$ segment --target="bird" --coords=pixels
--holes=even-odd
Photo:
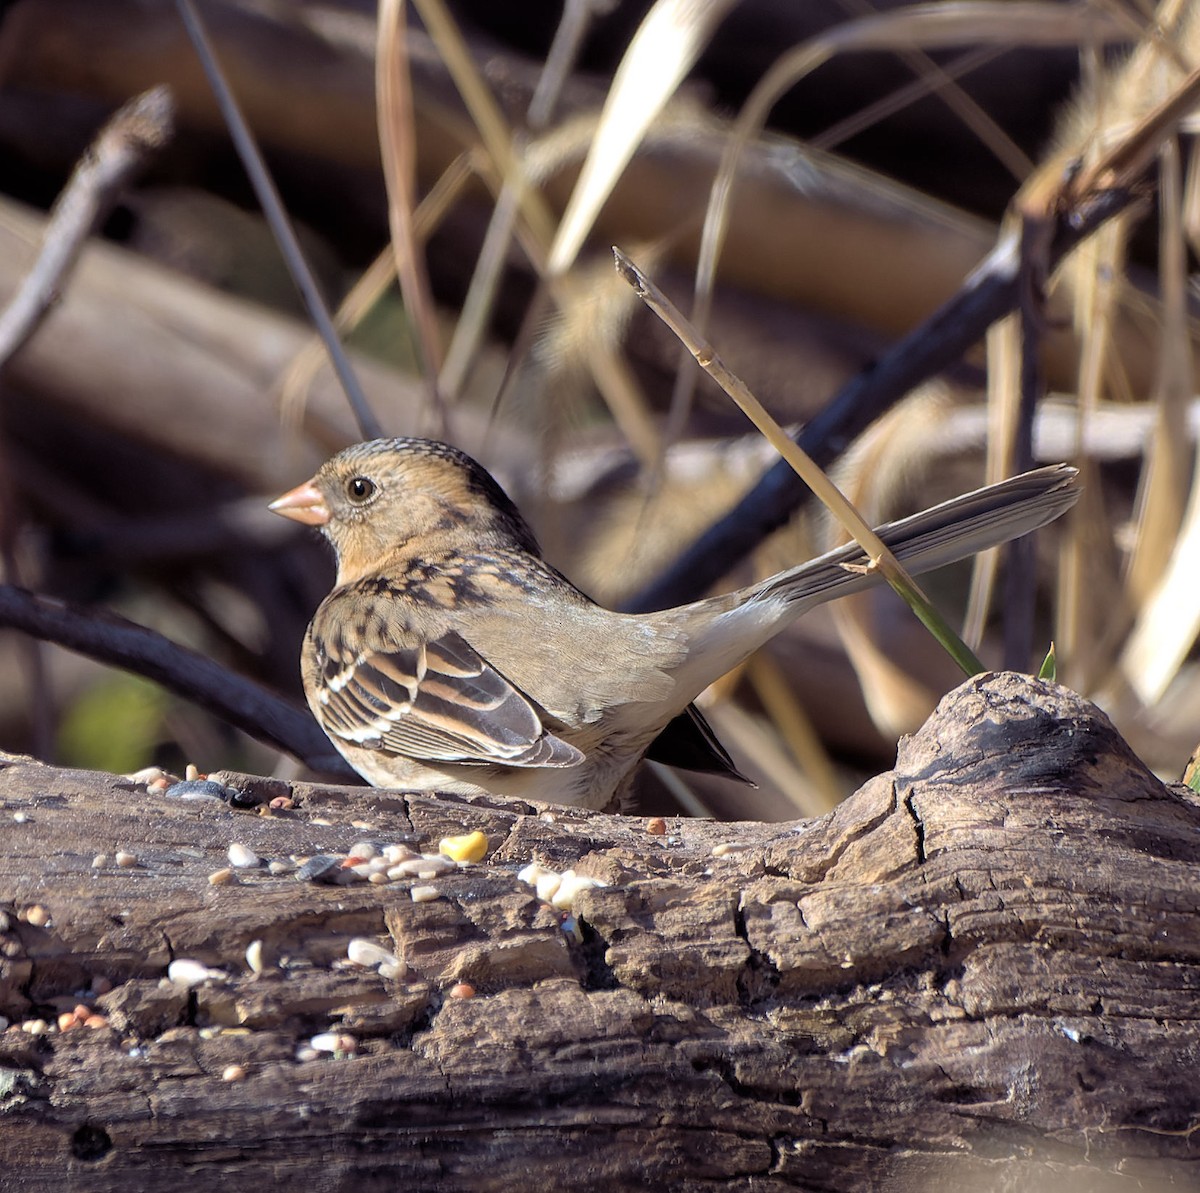
[[[735,769],[693,702],[700,693],[807,610],[880,581],[862,549],[854,542],[743,588],[660,611],[634,614],[610,610],[593,601],[543,558],[531,528],[490,472],[458,448],[436,440],[403,436],[356,443],[333,456],[308,480],[269,504],[270,510],[320,531],[334,548],[337,568],[334,587],[315,612],[301,648],[301,675],[308,706],[339,753],[370,785],[413,792],[504,796],[611,811],[626,806],[633,776],[644,757],[710,770]],[[1062,514],[1079,496],[1077,471],[1054,464],[961,496],[881,528],[878,533],[910,573],[928,571],[1031,531]]]

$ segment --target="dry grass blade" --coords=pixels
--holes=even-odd
[[[1165,568],[1180,527],[1188,488],[1190,447],[1186,433],[1187,406],[1194,391],[1188,327],[1187,294],[1187,248],[1182,225],[1182,182],[1179,146],[1173,141],[1163,146],[1160,162],[1160,187],[1159,272],[1162,297],[1163,321],[1156,405],[1158,416],[1142,486],[1137,540],[1128,575],[1129,592],[1135,602],[1146,596]]]
[[[335,326],[343,333],[355,329],[380,300],[396,278],[394,248],[390,243],[363,272],[342,301],[334,315]],[[320,337],[315,337],[290,362],[275,385],[281,416],[286,424],[295,427],[300,425],[312,383],[324,359]],[[414,218],[414,231],[419,242],[423,244],[438,225],[452,202],[472,176],[471,154],[463,153],[458,156],[418,206]]]
[[[376,63],[376,94],[381,156],[388,199],[388,216],[395,267],[408,317],[414,326],[431,403],[440,430],[444,430],[445,416],[437,381],[442,358],[435,311],[423,254],[414,226],[416,200],[415,137],[412,92],[405,49],[406,30],[403,0],[379,0]]]
[[[574,262],[605,200],[655,118],[688,72],[721,19],[732,6],[733,0],[657,0],[631,41],[616,72],[591,147],[550,249],[547,265],[552,276],[566,272]]]
[[[523,135],[514,147],[514,157],[520,159],[521,177],[506,176],[500,189],[444,364],[440,381],[444,392],[452,399],[459,394],[478,355],[492,308],[517,219],[521,189],[528,164],[527,139]],[[526,114],[528,129],[535,132],[546,126],[575,60],[592,12],[593,0],[568,0]]]
[[[744,151],[763,126],[773,106],[795,84],[837,54],[856,51],[955,48],[967,45],[1003,46],[1071,45],[1127,36],[1127,22],[1088,11],[1082,12],[1044,3],[965,2],[920,5],[846,23],[792,49],[776,61],[751,92],[729,136],[709,198],[696,269],[692,319],[703,333],[710,320],[717,265],[728,228],[733,191]],[[686,407],[695,373],[688,369],[672,401]]]
[[[378,438],[382,432],[338,337],[322,293],[304,256],[281,199],[247,123],[216,58],[202,22],[191,0],[175,0],[176,6],[211,86],[243,165],[297,287],[324,343],[332,364],[353,411],[361,433],[366,438]]]

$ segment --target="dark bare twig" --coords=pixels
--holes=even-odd
[[[165,143],[173,131],[173,105],[168,87],[160,86],[143,93],[118,110],[85,153],[50,214],[37,261],[8,306],[0,315],[0,366],[7,362],[35,331],[55,301],[89,234],[107,213],[123,185],[144,162],[149,152]]]
[[[190,0],[176,0],[176,7],[206,75],[240,158],[294,281],[329,354],[331,363],[346,394],[361,433],[366,439],[382,436],[382,430],[372,411],[338,336],[328,308],[300,247],[282,202],[242,113],[217,60],[198,13]]]
[[[989,324],[1017,308],[1022,283],[1017,244],[1003,240],[958,292],[922,324],[898,342],[873,365],[850,380],[798,435],[797,443],[823,468],[840,457],[860,433],[917,385],[951,365],[984,334]],[[738,505],[701,535],[658,578],[623,604],[625,611],[644,611],[669,607],[698,597],[799,509],[811,495],[787,463],[781,460],[771,467]],[[1135,196],[1129,189],[1101,191],[1087,206],[1059,215],[1048,254],[1051,268],[1067,253],[1111,217],[1127,207]]]
[[[40,640],[52,642],[104,663],[118,666],[155,681],[172,692],[207,709],[253,737],[288,752],[323,774],[357,781],[310,715],[246,678],[231,673],[217,663],[152,631],[110,613],[47,598],[10,585],[0,585],[0,626],[15,628]]]

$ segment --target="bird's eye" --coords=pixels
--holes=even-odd
[[[348,480],[346,488],[347,494],[351,501],[357,504],[365,504],[376,492],[376,483],[365,477],[357,476]]]

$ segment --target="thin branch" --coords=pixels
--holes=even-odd
[[[310,716],[253,681],[230,672],[212,660],[157,633],[108,612],[43,597],[10,585],[0,585],[0,626],[14,628],[40,640],[52,642],[103,663],[115,665],[156,682],[168,690],[208,710],[253,737],[285,751],[321,773],[354,781],[354,775]]]
[[[301,249],[282,201],[229,85],[220,67],[202,22],[191,0],[175,0],[177,9],[206,75],[240,158],[294,281],[325,345],[335,372],[348,398],[361,434],[366,438],[379,438],[383,431],[372,411],[338,336],[324,298]]]
[[[1016,243],[1004,239],[957,294],[868,368],[852,378],[797,436],[798,445],[823,468],[840,457],[859,434],[917,385],[956,362],[985,332],[992,322],[1017,308],[1021,284]],[[784,460],[772,466],[737,506],[700,536],[658,578],[624,603],[626,611],[644,611],[669,607],[698,597],[790,517],[809,498],[808,490]],[[1101,191],[1086,207],[1059,217],[1049,254],[1051,268],[1078,243],[1131,202],[1134,194],[1126,190]]]
[[[32,269],[5,310],[0,315],[0,366],[7,362],[32,335],[59,296],[66,276],[70,273],[88,236],[106,215],[120,190],[152,152],[163,145],[173,132],[173,104],[168,87],[158,85],[122,106],[105,126],[83,156],[54,207],[45,228],[41,249]]]

